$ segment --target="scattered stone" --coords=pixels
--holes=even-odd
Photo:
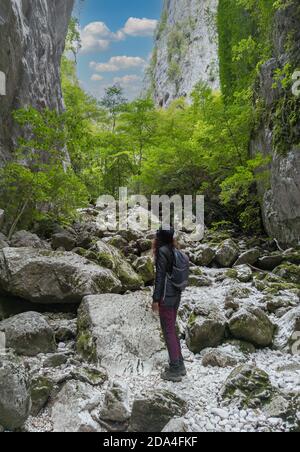
[[[113,237],[109,237],[106,242],[107,243],[111,246],[112,246],[118,249],[118,250],[122,250],[126,248],[128,246],[128,242],[122,237],[119,235],[117,235]]]
[[[43,364],[43,367],[46,368],[54,368],[59,367],[67,363],[68,359],[69,358],[67,354],[63,353],[55,353],[57,354],[52,354],[46,358]]]
[[[247,265],[239,265],[241,266],[236,266],[235,269],[237,272],[237,278],[240,282],[245,283],[251,282],[253,275],[251,268]]]
[[[73,253],[48,251],[49,250],[37,250],[30,248],[8,248],[0,251],[0,287],[11,295],[16,296],[35,303],[46,304],[79,303],[85,295],[102,293],[119,292],[121,289],[121,283],[111,271],[98,266],[83,258]]]
[[[26,312],[0,322],[0,331],[4,332],[6,336],[6,347],[14,350],[18,355],[35,356],[41,353],[49,353],[54,352],[56,348],[53,331],[43,315],[35,312]]]
[[[30,414],[31,402],[30,398],[29,381],[25,368],[19,359],[10,354],[0,355],[0,423],[6,430],[14,430],[22,427]]]
[[[261,309],[254,307],[242,308],[230,319],[229,324],[230,332],[234,338],[244,340],[251,343],[256,346],[261,347],[267,347],[272,345],[275,331],[275,327],[268,317]]]
[[[164,390],[156,390],[158,391],[153,391],[146,394],[140,398],[135,400],[133,405],[129,431],[134,432],[161,432],[173,417],[179,417],[184,415],[187,410],[186,402],[170,391]]]
[[[229,417],[229,412],[227,410],[218,408],[213,408],[210,413],[216,416],[217,416],[223,420],[227,420]]]
[[[208,287],[212,286],[213,282],[210,278],[204,276],[190,275],[189,280],[189,286],[194,287]]]
[[[100,418],[106,421],[110,422],[114,422],[123,423],[129,420],[131,415],[130,411],[129,402],[128,389],[126,385],[118,382],[113,382],[110,386],[106,392],[105,397],[104,403],[101,409],[100,414]]]
[[[223,351],[216,350],[212,350],[207,352],[206,352],[202,360],[202,365],[205,367],[221,367],[219,368],[233,367],[237,366],[238,362],[237,358]]]

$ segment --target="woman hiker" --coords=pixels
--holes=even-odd
[[[178,267],[180,273],[179,278],[187,279],[187,273],[189,265],[187,257],[177,249],[174,237],[174,230],[161,228],[157,233],[156,238],[153,245],[156,268],[156,276],[154,293],[153,298],[153,312],[159,314],[162,330],[168,351],[169,355],[169,365],[161,375],[164,380],[175,382],[180,382],[182,377],[186,375],[186,371],[182,354],[180,341],[176,329],[177,312],[181,301],[182,287],[186,287],[188,281],[177,284],[175,280],[171,281],[175,262]]]

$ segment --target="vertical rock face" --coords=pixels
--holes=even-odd
[[[60,62],[63,51],[68,25],[75,0],[1,0],[0,5],[0,71],[6,75],[6,96],[0,96],[0,163],[9,158],[17,136],[17,130],[12,126],[11,113],[14,109],[30,105],[36,108],[47,108],[62,110],[62,100],[60,80]]]
[[[156,102],[162,106],[166,106],[174,99],[182,96],[187,97],[191,94],[196,83],[202,80],[206,82],[215,89],[219,89],[218,41],[216,22],[216,17],[218,5],[218,0],[165,0],[164,7],[160,23],[158,27],[154,52],[150,69],[150,76]]]
[[[273,58],[264,64],[261,70],[259,85],[259,100],[264,106],[266,113],[260,125],[254,134],[251,146],[252,155],[259,152],[267,156],[272,156],[272,161],[270,167],[270,188],[266,191],[264,186],[259,187],[263,200],[263,216],[266,229],[270,236],[278,239],[284,246],[297,245],[300,241],[300,145],[300,120],[295,121],[295,117],[300,118],[299,114],[300,102],[293,95],[291,91],[288,93],[281,88],[274,89],[275,73],[277,69],[282,70],[288,62],[293,67],[300,67],[300,37],[299,20],[300,14],[299,1],[291,1],[289,6],[278,11],[275,18],[274,29]],[[284,150],[276,149],[276,134],[281,133]]]

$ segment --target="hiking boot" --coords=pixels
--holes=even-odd
[[[180,370],[180,373],[182,377],[186,376],[187,374],[186,368],[183,360],[181,360],[178,365]],[[165,372],[166,372],[170,369],[170,365],[169,365],[165,367]]]
[[[165,371],[161,374],[161,378],[164,380],[174,382],[181,382],[182,380],[183,375],[182,374],[182,368],[180,364],[171,364],[171,365],[167,367]]]

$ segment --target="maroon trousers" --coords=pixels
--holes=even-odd
[[[171,364],[175,364],[182,360],[182,354],[180,340],[177,333],[176,328],[176,322],[177,318],[178,306],[172,307],[164,306],[164,304],[160,302],[160,310],[159,310],[161,326],[169,355],[169,359]]]

